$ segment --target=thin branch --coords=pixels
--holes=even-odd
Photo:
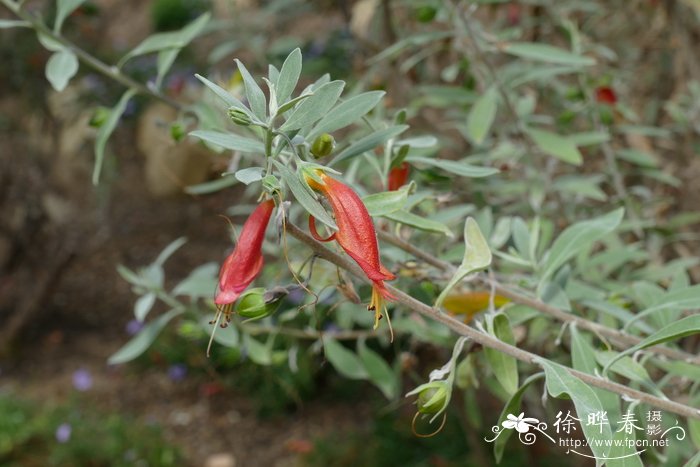
[[[61,35],[54,32],[43,23],[41,19],[22,10],[21,6],[10,0],[0,0],[3,4],[18,17],[29,23],[34,30],[48,37],[69,49],[85,64],[111,79],[130,88],[136,89],[140,94],[148,95],[180,111],[184,110],[184,106],[180,103],[163,94],[157,90],[136,81],[130,77],[124,74],[115,66],[111,66],[101,61],[76,45]]]
[[[625,349],[641,342],[642,338],[596,323],[579,316],[569,313],[503,285],[496,281],[487,277],[479,277],[487,285],[493,287],[497,294],[507,298],[516,303],[530,307],[563,322],[576,324],[580,328],[607,337],[616,343],[617,347]],[[378,231],[379,238],[412,254],[416,257],[441,270],[453,274],[457,269],[451,264],[439,259],[428,253],[395,236],[383,231]],[[689,363],[700,364],[700,358],[689,353],[658,345],[645,350],[676,360],[684,361]]]
[[[369,338],[369,339],[381,337],[384,333],[364,330],[328,331],[316,331],[299,329],[287,327],[270,326],[251,324],[241,324],[240,327],[248,333],[252,335],[267,334],[276,334],[303,339],[312,340],[327,338],[331,338],[337,340],[356,340],[362,338]]]
[[[396,298],[396,302],[405,306],[411,310],[445,325],[458,334],[469,338],[483,346],[491,348],[511,356],[521,361],[532,364],[537,364],[543,357],[505,343],[494,337],[479,331],[452,317],[415,299],[403,292],[387,284],[387,288]],[[700,418],[700,410],[669,400],[660,398],[625,386],[611,381],[566,367],[567,371],[572,375],[590,385],[613,392],[631,399],[635,399],[654,407],[686,417],[695,418]],[[286,222],[286,229],[287,233],[309,247],[318,256],[348,271],[363,281],[369,282],[369,280],[360,268],[346,257],[341,256],[322,245],[292,223]]]

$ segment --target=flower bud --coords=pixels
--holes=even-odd
[[[236,309],[237,313],[244,318],[259,319],[269,316],[276,311],[279,305],[279,300],[271,302],[266,302],[264,296],[265,292],[265,288],[254,288],[241,295],[237,304]]]
[[[331,154],[335,146],[335,141],[332,135],[327,133],[323,133],[315,139],[311,147],[310,152],[316,159],[327,156]]]
[[[231,119],[235,124],[243,126],[249,126],[252,121],[249,115],[245,112],[239,109],[233,107],[228,110],[228,114]]]
[[[184,125],[180,122],[173,122],[170,127],[170,134],[172,138],[176,142],[180,142],[184,138],[185,134],[185,130]]]
[[[419,392],[417,403],[418,411],[423,414],[435,414],[443,410],[448,400],[448,391],[447,384],[443,382],[436,382],[427,386]]]
[[[93,114],[89,122],[89,125],[95,128],[100,128],[106,121],[110,114],[110,109],[105,107],[101,106],[95,109]]]

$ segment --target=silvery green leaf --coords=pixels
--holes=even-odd
[[[364,153],[365,152],[373,149],[408,129],[409,125],[398,125],[383,129],[377,130],[370,134],[353,143],[342,151],[333,159],[332,164],[335,164],[341,161]]]
[[[489,348],[484,348],[486,358],[497,380],[509,396],[514,395],[518,389],[518,370],[515,358],[497,350]],[[515,345],[515,341],[508,318],[505,314],[501,313],[494,316],[488,315],[486,319],[488,333],[502,341],[511,345]]]
[[[580,427],[584,434],[595,457],[606,458],[611,448],[605,442],[612,439],[612,431],[609,423],[604,423],[600,426],[586,423],[587,415],[605,411],[602,404],[592,388],[571,374],[566,367],[543,358],[539,358],[534,361],[544,368],[546,377],[546,387],[550,395],[557,397],[568,395],[573,402],[579,419],[581,420]]]
[[[195,74],[195,77],[203,83],[230,107],[240,110],[246,113],[252,120],[260,122],[250,110],[242,102],[227,91],[199,74]]]
[[[340,344],[335,340],[325,335],[323,341],[323,345],[326,358],[339,373],[349,379],[367,379],[369,375],[365,367],[359,357],[354,353]]]
[[[309,97],[299,104],[280,128],[280,131],[287,131],[296,130],[312,124],[323,117],[335,104],[343,90],[346,82],[337,80],[325,84],[313,91],[313,95]]]
[[[276,80],[271,81],[276,84],[277,99],[279,104],[284,104],[292,94],[297,84],[302,68],[302,55],[300,49],[296,48],[287,57],[282,67]]]
[[[323,207],[305,185],[300,181],[299,176],[277,161],[272,161],[278,170],[282,179],[300,204],[314,217],[325,224],[333,230],[338,230],[333,220]]]
[[[439,308],[444,300],[452,289],[466,276],[471,273],[486,268],[491,264],[492,256],[488,243],[484,237],[476,221],[472,217],[468,217],[465,223],[464,230],[464,239],[465,247],[464,256],[462,262],[452,278],[441,293],[435,303],[435,308]]]
[[[384,216],[404,208],[408,195],[408,186],[405,186],[398,190],[383,192],[365,196],[362,200],[371,216]]]
[[[127,54],[119,61],[117,66],[121,68],[125,62],[134,57],[167,49],[181,49],[187,45],[199,34],[209,21],[210,17],[210,13],[204,13],[189,24],[177,31],[155,33],[144,40]]]
[[[539,148],[547,154],[563,161],[577,166],[583,164],[583,157],[573,140],[555,133],[539,129],[529,128],[526,131],[528,135]]]
[[[172,292],[176,296],[181,295],[185,295],[191,298],[212,297],[216,288],[218,271],[220,266],[216,263],[211,262],[200,266],[194,269],[188,276],[175,286]]]
[[[181,247],[188,241],[185,237],[180,237],[172,242],[164,248],[158,256],[154,263],[161,266]]]
[[[31,23],[22,20],[18,20],[0,19],[0,29],[6,29],[16,27],[26,27],[30,28],[31,27]]]
[[[250,167],[237,171],[235,174],[235,178],[247,185],[262,180],[265,169],[261,167]]]
[[[197,130],[190,133],[190,136],[196,137],[202,140],[229,150],[233,150],[248,153],[264,153],[265,149],[262,142],[245,137],[232,133],[228,133],[206,130]]]
[[[529,386],[534,382],[544,377],[544,373],[540,372],[530,376],[523,383],[516,392],[512,394],[510,398],[503,408],[500,415],[496,426],[501,427],[509,414],[516,414],[520,411],[522,396]],[[498,464],[502,459],[504,450],[508,439],[514,430],[504,430],[501,435],[497,437],[493,443],[494,445],[494,456]]]
[[[99,129],[97,135],[95,143],[95,164],[92,177],[93,184],[98,184],[104,157],[104,153],[107,141],[114,130],[118,122],[125,110],[128,102],[136,93],[136,89],[128,89],[122,96],[117,104],[110,112],[108,117]]]
[[[266,115],[267,105],[265,96],[262,90],[245,66],[240,60],[235,59],[244,81],[245,89],[247,98],[254,115],[262,122],[266,121]]]
[[[82,4],[86,0],[57,0],[57,5],[56,16],[54,26],[54,32],[60,32],[62,25],[66,18]]]
[[[383,217],[423,231],[443,234],[449,237],[453,237],[454,235],[448,227],[443,223],[422,217],[402,209],[384,215]]]
[[[196,195],[207,194],[219,191],[225,188],[235,185],[238,181],[234,176],[227,175],[215,180],[189,186],[184,189],[185,193]]]
[[[543,282],[568,260],[582,250],[589,247],[592,243],[600,239],[617,228],[621,221],[624,215],[624,208],[621,208],[599,217],[574,224],[563,231],[557,238],[550,249],[542,267],[541,280]]]
[[[77,73],[79,67],[79,63],[75,54],[67,48],[63,50],[53,53],[46,65],[45,73],[48,80],[56,91],[63,91],[72,77]]]
[[[375,107],[385,94],[385,91],[370,91],[352,97],[339,104],[325,115],[316,125],[308,135],[308,139],[312,140],[323,133],[331,133],[356,122]]]
[[[589,57],[575,54],[566,50],[545,44],[522,42],[507,43],[503,48],[504,52],[523,58],[562,65],[575,66],[588,66],[593,65],[597,62]]]
[[[135,302],[134,309],[134,316],[139,322],[143,322],[155,303],[156,299],[156,293],[150,292],[143,295]]]
[[[614,358],[607,363],[603,370],[605,375],[612,365],[620,359],[626,356],[647,348],[667,342],[678,340],[684,337],[700,333],[700,315],[696,314],[684,318],[674,322],[645,338],[637,344],[621,352]]]
[[[107,360],[110,365],[125,363],[138,357],[146,351],[155,340],[165,326],[174,318],[183,312],[177,309],[173,309],[150,322],[141,329],[142,330]]]
[[[384,395],[389,400],[395,399],[399,391],[399,382],[396,373],[382,357],[374,351],[367,347],[362,340],[358,345],[358,355],[368,376],[368,380],[374,384]]]
[[[478,146],[482,144],[488,134],[496,116],[498,99],[496,87],[492,86],[476,101],[469,114],[467,120],[466,132],[472,142]]]
[[[407,161],[414,163],[430,165],[438,168],[461,176],[475,178],[490,176],[500,172],[497,168],[473,166],[467,163],[442,159],[413,156],[408,156]]]

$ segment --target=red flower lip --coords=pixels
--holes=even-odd
[[[312,236],[319,241],[327,241],[336,240],[347,254],[356,262],[373,283],[372,299],[368,308],[375,312],[375,329],[384,309],[384,300],[392,300],[396,298],[385,288],[384,280],[392,280],[396,277],[383,266],[380,260],[376,233],[372,219],[360,198],[350,187],[327,175],[321,170],[316,170],[315,175],[320,179],[321,183],[310,176],[306,176],[307,182],[311,188],[322,193],[330,204],[333,211],[338,230],[329,237],[324,239],[318,234],[313,215],[309,219],[309,226]]]
[[[220,271],[220,276],[216,296],[214,302],[218,305],[227,305],[232,304],[259,274],[263,265],[263,259],[261,251],[266,229],[275,205],[272,199],[261,202],[249,217],[244,224],[237,244],[233,251],[224,262]]]

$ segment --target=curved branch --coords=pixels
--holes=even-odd
[[[31,28],[59,43],[63,46],[71,50],[78,58],[82,62],[105,76],[126,86],[135,89],[138,93],[148,95],[163,102],[179,111],[184,109],[183,105],[158,91],[143,84],[122,73],[117,67],[106,64],[79,47],[61,35],[54,32],[42,22],[40,18],[34,16],[22,10],[19,4],[14,3],[10,0],[0,0],[4,5],[18,17],[27,22]]]
[[[487,334],[481,332],[452,317],[415,299],[403,292],[387,284],[387,288],[396,298],[396,302],[405,306],[411,310],[445,325],[459,335],[466,336],[485,347],[491,348],[511,356],[521,361],[535,365],[542,357],[533,353],[515,347]],[[700,410],[691,407],[683,404],[651,395],[602,378],[578,371],[567,367],[567,371],[572,375],[592,386],[607,390],[628,398],[635,399],[654,407],[686,417],[700,419]],[[286,222],[286,232],[290,235],[306,245],[318,256],[348,271],[368,284],[370,281],[358,266],[347,258],[332,251],[290,222]]]
[[[497,294],[507,298],[514,302],[537,310],[565,323],[574,323],[580,328],[608,338],[619,348],[625,349],[641,342],[642,339],[622,331],[602,325],[564,311],[506,286],[486,276],[480,276],[479,279],[487,285],[493,287]],[[452,274],[457,270],[453,265],[437,258],[419,249],[402,239],[383,231],[378,231],[379,238],[412,254],[416,257],[437,268],[448,273]],[[695,364],[700,364],[700,357],[681,351],[660,345],[646,348],[645,350],[673,359]]]

